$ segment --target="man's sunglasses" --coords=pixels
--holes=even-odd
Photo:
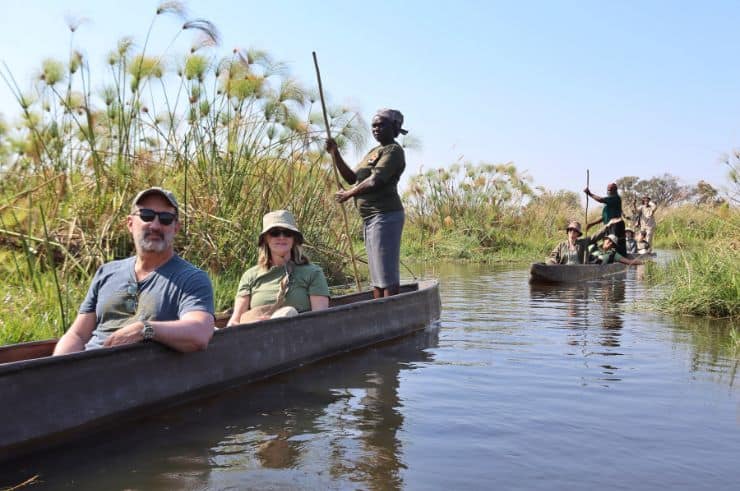
[[[274,229],[270,229],[267,233],[272,237],[275,238],[281,236],[289,238],[294,236],[294,232],[290,230],[277,228],[272,228]]]
[[[132,214],[134,215],[138,215],[142,221],[147,222],[152,222],[156,216],[157,218],[158,216],[160,224],[166,226],[172,224],[177,218],[177,214],[169,212],[157,212],[151,209],[143,208]]]
[[[132,312],[130,313],[135,314],[137,310],[138,304],[139,288],[137,283],[131,281],[127,285],[126,291],[127,297],[125,304],[126,310]]]

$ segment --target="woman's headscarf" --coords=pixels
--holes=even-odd
[[[404,118],[401,112],[397,110],[384,108],[377,111],[375,116],[380,117],[386,119],[392,123],[394,128],[397,133],[406,134],[409,132],[402,128]]]

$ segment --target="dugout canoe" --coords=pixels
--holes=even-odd
[[[0,414],[0,462],[44,448],[59,445],[74,438],[147,415],[153,411],[191,401],[225,389],[259,380],[325,358],[409,334],[422,329],[439,319],[441,309],[438,282],[431,280],[402,286],[400,295],[373,300],[370,291],[331,298],[329,309],[218,330],[205,351],[183,354],[156,343],[143,343],[51,357],[56,340],[20,344],[0,347],[0,393],[3,399]]]
[[[530,282],[545,283],[575,283],[605,278],[609,278],[624,277],[629,266],[621,263],[615,263],[603,265],[599,264],[556,265],[552,265],[544,263],[533,263],[530,269]]]

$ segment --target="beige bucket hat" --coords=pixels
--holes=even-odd
[[[565,231],[568,231],[569,229],[573,229],[577,231],[579,236],[583,235],[580,222],[576,221],[569,221]]]
[[[294,216],[287,210],[277,210],[265,214],[263,218],[263,226],[259,238],[258,244],[262,245],[265,233],[266,233],[273,228],[281,228],[290,230],[296,233],[297,243],[301,245],[304,241],[303,236],[296,224]]]
[[[617,245],[618,243],[618,238],[613,234],[608,234],[605,238],[605,239],[609,239],[614,245]]]

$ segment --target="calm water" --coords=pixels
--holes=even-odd
[[[41,482],[28,489],[440,489],[736,489],[740,480],[740,395],[737,371],[740,353],[730,342],[728,326],[699,321],[679,321],[640,310],[639,302],[650,294],[632,270],[626,282],[592,283],[585,287],[533,287],[528,284],[526,270],[463,266],[443,266],[425,273],[441,279],[443,312],[441,323],[412,337],[321,363],[131,424],[1,470],[0,489],[39,474]]]

